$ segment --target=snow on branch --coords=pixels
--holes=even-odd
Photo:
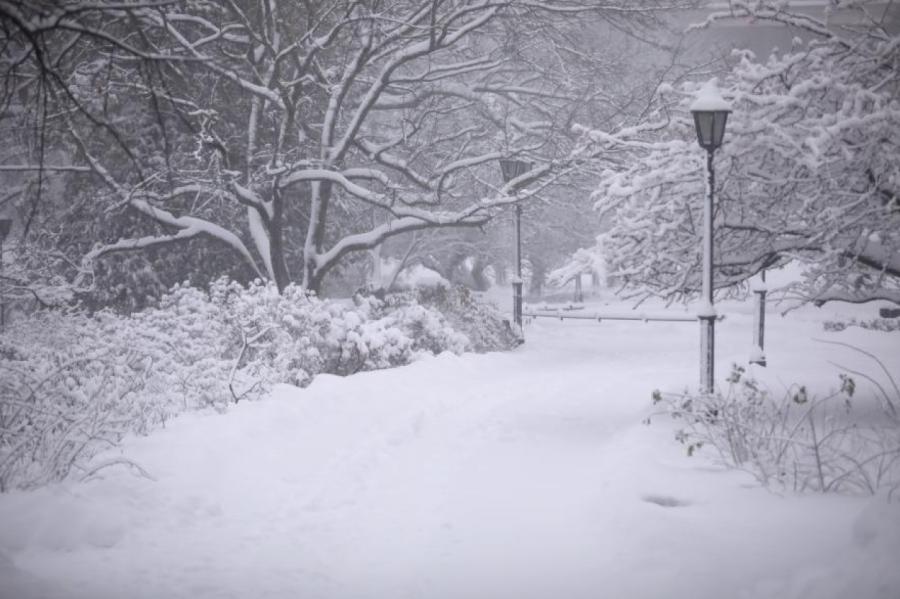
[[[804,299],[818,305],[822,305],[828,302],[836,301],[843,302],[860,304],[876,301],[888,301],[900,305],[900,289],[880,289],[864,292],[855,292],[848,290],[833,290],[819,293],[811,297],[804,297]]]
[[[164,225],[180,229],[177,233],[170,235],[154,235],[133,239],[123,239],[111,244],[102,245],[95,248],[84,256],[83,267],[88,270],[93,260],[105,254],[121,251],[132,251],[166,243],[180,241],[202,235],[208,236],[224,242],[241,255],[256,271],[261,278],[266,278],[258,269],[253,258],[242,241],[235,234],[220,226],[205,220],[189,216],[176,217],[169,212],[157,207],[152,206],[148,201],[138,198],[131,198],[130,205],[134,208]]]
[[[849,298],[894,298],[900,275],[900,214],[896,200],[900,183],[900,137],[886,133],[900,130],[900,73],[884,66],[900,59],[900,35],[876,21],[862,19],[836,36],[828,24],[807,16],[792,15],[775,2],[733,2],[739,12],[803,27],[822,36],[816,41],[758,63],[748,52],[737,54],[738,61],[722,80],[722,94],[732,110],[722,147],[714,154],[717,178],[715,226],[716,288],[737,287],[761,269],[798,259],[807,265],[803,283],[795,288],[809,301]],[[689,296],[699,288],[701,219],[706,180],[702,151],[697,145],[690,109],[699,84],[687,81],[676,88],[664,85],[653,116],[644,124],[607,131],[585,130],[587,155],[596,146],[613,155],[594,194],[597,208],[612,220],[603,249],[611,271],[630,293],[678,298]],[[573,257],[563,274],[577,270],[584,256]]]
[[[688,30],[707,27],[719,21],[737,18],[750,18],[771,21],[795,27],[812,33],[818,36],[835,39],[835,35],[824,22],[811,16],[791,11],[787,9],[789,5],[781,0],[748,1],[744,0],[729,0],[729,9],[713,12],[702,22],[691,26]]]
[[[390,237],[404,233],[430,228],[469,226],[476,226],[484,224],[490,218],[486,210],[474,215],[467,211],[460,214],[444,215],[422,214],[422,216],[407,216],[395,219],[363,233],[348,235],[343,238],[329,250],[315,257],[317,264],[321,269],[333,264],[350,252],[371,249]]]
[[[104,185],[113,192],[96,199],[97,213],[116,216],[127,206],[152,220],[155,233],[96,246],[83,257],[87,263],[107,253],[145,248],[202,236],[220,239],[282,290],[292,279],[314,289],[343,256],[398,234],[419,229],[480,226],[511,204],[530,202],[600,154],[625,156],[646,147],[665,118],[617,132],[616,139],[584,136],[571,126],[576,114],[588,112],[613,120],[629,110],[593,88],[598,73],[612,71],[604,57],[562,51],[577,46],[587,17],[621,32],[682,1],[470,0],[431,2],[334,0],[327,2],[219,2],[79,0],[32,4],[19,0],[0,0],[0,17],[15,30],[17,48],[31,52],[27,70],[1,62],[16,85],[30,86],[41,65],[54,64],[55,91],[48,96],[48,132],[56,153],[74,152],[86,165],[71,169],[95,174],[79,193],[88,196]],[[536,167],[515,181],[503,182],[496,161],[510,157],[526,159]],[[27,36],[40,36],[40,43],[29,46]]]

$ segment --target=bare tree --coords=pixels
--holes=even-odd
[[[16,102],[20,89],[31,94],[22,104],[41,113],[39,160],[45,160],[44,144],[51,142],[73,160],[65,167],[85,171],[106,190],[90,197],[107,210],[127,209],[156,224],[141,233],[97,245],[84,256],[82,278],[88,282],[92,263],[103,255],[203,237],[215,239],[281,289],[291,280],[318,291],[326,274],[350,253],[371,249],[391,237],[423,229],[483,225],[510,203],[527,201],[575,168],[584,157],[572,125],[577,121],[597,123],[636,108],[612,81],[599,87],[597,75],[609,73],[616,60],[583,42],[619,29],[634,35],[650,25],[658,12],[679,3],[650,1],[597,3],[587,0],[229,0],[32,1],[0,0],[8,106]],[[497,160],[512,156],[527,157],[536,167],[520,180],[500,185]],[[44,172],[47,164],[19,164]],[[508,193],[528,181],[527,191]]]

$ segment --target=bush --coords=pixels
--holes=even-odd
[[[107,311],[91,315],[82,312],[45,311],[17,321],[0,334],[0,491],[36,486],[80,472],[83,476],[94,472],[86,465],[97,452],[119,442],[127,432],[146,433],[179,412],[204,408],[224,410],[229,402],[258,397],[275,383],[308,384],[317,373],[345,374],[406,364],[422,355],[450,351],[460,353],[473,346],[467,337],[454,329],[442,313],[418,303],[413,296],[386,299],[358,296],[351,302],[324,301],[292,286],[279,295],[273,286],[256,282],[247,288],[221,279],[207,292],[179,285],[160,300],[160,306],[126,317]]]
[[[824,330],[834,332],[841,331],[851,326],[856,326],[864,329],[881,331],[886,332],[893,332],[900,331],[900,320],[893,318],[876,318],[868,320],[859,320],[855,318],[841,321],[824,321],[823,326]]]
[[[480,301],[470,289],[464,286],[452,286],[437,285],[432,287],[419,289],[417,293],[417,301],[423,305],[434,308],[444,315],[452,327],[466,335],[470,342],[472,351],[480,352],[509,350],[520,344],[521,340],[513,331],[509,323],[494,305]]]
[[[840,390],[822,398],[811,397],[804,386],[793,385],[781,398],[776,398],[753,380],[745,377],[743,367],[733,366],[727,393],[706,395],[653,393],[654,404],[665,406],[671,416],[685,423],[676,433],[676,439],[686,447],[689,456],[706,447],[712,447],[726,466],[748,470],[764,485],[774,485],[799,491],[862,493],[874,494],[881,487],[895,489],[900,483],[900,420],[886,408],[892,403],[878,406],[879,418],[867,418],[863,410],[854,412],[855,380],[845,374],[840,375]]]
[[[221,307],[224,319],[237,334],[233,341],[241,360],[242,368],[253,373],[253,379],[307,385],[317,373],[345,375],[364,370],[380,369],[408,363],[424,353],[461,352],[468,350],[468,339],[452,328],[440,314],[408,300],[389,302],[370,296],[355,295],[351,304],[323,301],[291,285],[280,296],[271,285],[254,284],[245,289],[235,283],[220,281],[213,286],[210,293],[213,303]]]
[[[0,338],[0,470],[0,492],[16,487],[35,486],[63,478],[73,470],[82,469],[87,460],[99,451],[115,444],[129,431],[143,433],[163,423],[168,415],[165,405],[158,401],[148,380],[152,359],[104,336],[103,324],[81,315],[45,313],[30,320],[36,335],[28,344],[12,346],[7,335]]]

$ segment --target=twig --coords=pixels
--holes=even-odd
[[[149,472],[138,464],[126,458],[116,458],[107,460],[95,465],[89,470],[82,475],[79,481],[84,482],[95,476],[100,470],[117,465],[124,465],[137,472],[138,475],[151,481],[156,482],[156,478],[152,476]]]
[[[881,395],[892,416],[895,418],[897,417],[897,410],[883,386],[871,376],[859,371],[847,367],[833,361],[829,361],[829,363],[836,367],[849,373],[863,378],[873,384],[877,388]]]
[[[851,349],[868,357],[875,361],[884,373],[893,388],[896,397],[900,400],[900,387],[894,378],[881,360],[875,355],[851,344],[844,342],[814,338],[813,340],[823,343],[842,346]],[[888,397],[887,393],[882,390],[894,416],[898,416],[896,407]],[[869,376],[865,378],[872,380]]]
[[[268,327],[251,337],[253,338],[248,339],[245,332],[242,327],[240,331],[242,338],[242,347],[236,360],[231,369],[228,386],[231,394],[234,399],[235,404],[239,403],[240,398],[244,397],[249,390],[238,396],[235,391],[233,386],[235,374],[246,351],[249,346],[257,341],[270,331],[274,327]]]

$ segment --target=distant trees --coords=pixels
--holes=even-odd
[[[326,275],[351,253],[370,250],[392,237],[424,229],[483,226],[506,205],[525,200],[572,171],[575,145],[574,122],[597,122],[633,108],[617,98],[617,83],[598,86],[598,76],[618,69],[616,52],[593,53],[597,31],[646,27],[658,10],[676,3],[572,0],[226,0],[52,0],[0,0],[3,124],[17,127],[21,138],[5,164],[23,183],[18,203],[30,225],[43,208],[64,237],[62,213],[87,225],[68,248],[51,247],[51,253],[67,255],[59,263],[84,286],[91,284],[100,257],[131,250],[173,247],[174,260],[202,271],[226,248],[251,272],[284,288],[291,280],[318,291]],[[525,156],[535,164],[528,190],[513,198],[499,181],[497,161],[505,156]],[[65,208],[47,204],[48,182],[66,176]],[[130,223],[96,229],[99,222],[128,213]]]
[[[724,96],[734,104],[723,148],[717,152],[716,260],[715,277],[718,288],[736,287],[763,269],[798,260],[805,265],[805,279],[794,289],[803,299],[819,303],[831,300],[862,302],[880,298],[900,302],[900,26],[900,21],[867,2],[844,3],[832,23],[792,12],[780,2],[734,2],[729,12],[712,15],[708,21],[735,17],[771,21],[790,27],[807,40],[795,39],[793,48],[762,61],[744,51],[720,83]],[[700,243],[705,170],[688,107],[695,83],[663,89],[654,122],[614,133],[592,132],[595,143],[620,156],[620,168],[607,170],[596,192],[596,209],[609,216],[611,229],[602,236],[602,247],[595,248],[627,291],[642,298],[651,294],[673,299],[696,293],[700,285]]]

